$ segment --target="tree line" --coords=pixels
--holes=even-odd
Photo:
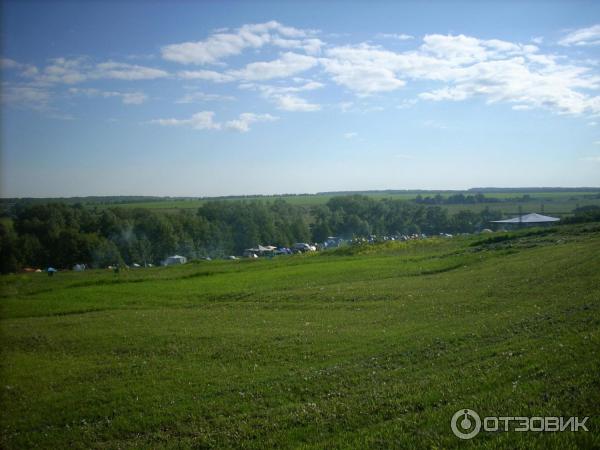
[[[421,204],[435,205],[454,204],[465,204],[488,203],[496,203],[501,202],[501,199],[493,197],[487,197],[483,194],[479,193],[474,194],[474,195],[458,193],[447,196],[443,196],[440,194],[433,196],[423,196],[420,194],[417,195],[414,201]]]
[[[312,207],[293,205],[282,199],[271,201],[248,201],[222,200],[208,201],[196,211],[182,210],[176,213],[168,213],[141,208],[107,208],[61,203],[16,203],[10,210],[10,224],[6,221],[0,223],[0,271],[4,273],[17,271],[24,267],[44,267],[71,268],[74,264],[83,263],[93,267],[104,267],[115,264],[157,264],[169,255],[180,254],[189,258],[210,257],[214,258],[242,254],[243,250],[261,244],[289,246],[296,242],[322,242],[330,236],[350,238],[374,235],[395,235],[419,233],[431,234],[473,232],[486,227],[488,222],[499,218],[499,214],[486,209],[478,213],[466,210],[450,215],[443,207],[425,205],[407,201],[387,199],[376,200],[362,195],[332,197],[326,204]]]

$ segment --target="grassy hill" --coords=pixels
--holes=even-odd
[[[1,448],[306,448],[524,448],[599,448],[600,442],[600,224],[589,224],[545,230],[354,247],[313,255],[257,260],[198,262],[179,267],[133,270],[116,275],[107,271],[71,273],[1,276]],[[483,416],[589,416],[587,433],[481,433],[468,443],[451,434],[450,419],[458,409],[471,408]]]

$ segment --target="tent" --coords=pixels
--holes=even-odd
[[[272,255],[273,253],[276,249],[276,248],[277,247],[268,245],[266,246],[258,245],[257,248],[249,248],[244,250],[244,256],[249,257],[253,257],[256,255],[262,256],[267,255]]]
[[[167,266],[170,265],[184,264],[187,262],[187,258],[183,256],[177,255],[172,256],[168,257],[163,261],[163,265]]]
[[[546,224],[556,222],[560,220],[559,218],[552,217],[539,214],[535,213],[528,214],[509,219],[501,220],[491,221],[492,223],[511,224],[529,224],[527,225],[536,224]]]

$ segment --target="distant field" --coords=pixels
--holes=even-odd
[[[316,195],[278,196],[269,196],[222,198],[209,199],[187,200],[172,200],[115,204],[114,206],[130,208],[133,207],[145,207],[153,209],[196,209],[206,202],[212,200],[223,200],[264,201],[273,201],[277,199],[281,199],[291,204],[305,206],[313,206],[327,203],[331,198],[340,195]],[[413,194],[364,194],[374,199],[391,198],[395,199],[408,200],[414,199],[417,196]]]
[[[109,271],[61,272],[51,279],[43,274],[0,276],[1,371],[0,376],[0,447],[10,449],[37,448],[301,448],[305,449],[380,448],[600,448],[600,223],[543,230],[363,246],[310,256],[279,257],[271,260],[207,261],[177,267],[133,270],[116,275]],[[450,432],[451,415],[466,407],[484,416],[589,416],[588,432],[534,433],[481,433],[470,442],[461,441]]]
[[[514,202],[487,203],[473,204],[440,205],[447,209],[449,213],[454,213],[463,210],[480,211],[487,208],[493,211],[499,211],[506,215],[518,215],[520,207],[523,214],[533,212],[545,214],[554,214],[560,216],[569,215],[575,208],[588,205],[595,205],[600,206],[600,199],[573,199],[567,198],[559,199],[554,198],[542,201]]]
[[[461,210],[481,211],[487,207],[492,210],[500,211],[506,214],[517,214],[520,205],[524,212],[542,212],[542,205],[545,213],[570,214],[573,209],[579,206],[592,205],[600,205],[600,198],[590,198],[598,193],[582,192],[523,192],[512,193],[486,193],[485,196],[490,198],[509,199],[529,195],[531,201],[523,202],[502,202],[496,203],[462,204],[440,205],[446,208],[452,213]],[[108,207],[135,208],[146,208],[168,212],[175,212],[181,209],[197,209],[209,199],[199,199],[197,200],[171,200],[114,204],[104,205]],[[292,204],[308,207],[326,203],[333,197],[339,195],[324,194],[322,195],[311,195],[260,197],[248,197],[241,199],[247,201],[255,200],[264,201],[271,201],[280,198]],[[410,193],[389,194],[381,193],[367,193],[366,195],[377,200],[385,198],[400,200],[414,200],[418,194]],[[456,191],[448,192],[439,194],[445,197],[456,193]],[[425,194],[421,196],[435,196],[437,193]],[[471,192],[464,192],[465,195],[474,194]],[[239,200],[242,198],[234,198],[233,200]]]
[[[169,212],[175,212],[182,209],[197,209],[206,202],[214,200],[235,201],[273,201],[277,199],[281,199],[291,204],[307,207],[324,204],[334,197],[348,195],[353,193],[328,193],[320,194],[232,197],[196,198],[165,198],[149,197],[148,200],[140,199],[133,201],[127,201],[127,197],[105,197],[53,199],[33,199],[37,203],[61,201],[71,204],[79,203],[102,208],[144,208]],[[514,192],[484,192],[485,197],[505,200],[516,199],[512,201],[507,201],[496,203],[441,205],[447,207],[452,211],[459,209],[469,209],[478,211],[486,207],[502,211],[518,212],[518,204],[529,210],[534,210],[540,212],[542,203],[546,212],[569,213],[577,206],[592,205],[600,205],[600,191],[525,191]],[[407,192],[391,193],[366,191],[358,194],[367,196],[376,200],[384,199],[403,200],[414,200],[419,194],[414,192]],[[439,194],[444,198],[459,193],[466,195],[474,195],[475,191],[422,191],[420,195],[424,197],[433,197]],[[515,201],[525,195],[529,195],[529,201]],[[5,209],[14,200],[3,200]]]

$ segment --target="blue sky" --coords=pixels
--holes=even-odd
[[[203,196],[381,189],[458,189],[480,186],[600,186],[600,2],[591,2],[151,2],[106,2],[3,2],[2,7],[2,99],[1,196],[159,195]]]

